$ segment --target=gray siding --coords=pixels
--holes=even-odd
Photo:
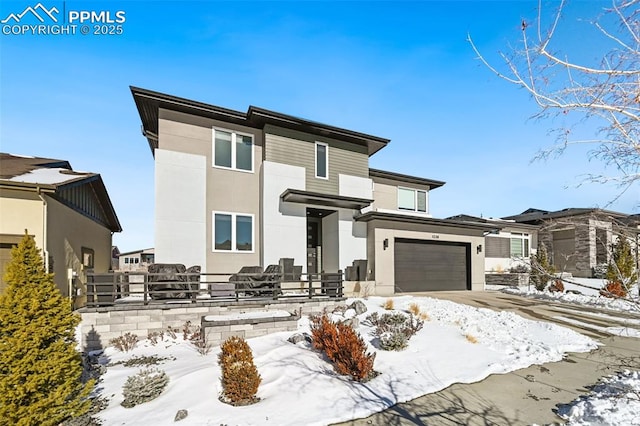
[[[306,191],[339,195],[339,174],[343,174],[368,178],[368,156],[366,147],[336,140],[272,126],[265,126],[265,160],[306,168]],[[315,142],[327,143],[329,147],[329,179],[315,178]]]

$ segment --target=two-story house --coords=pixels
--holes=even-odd
[[[361,259],[368,260],[367,279],[375,283],[375,295],[410,291],[483,289],[484,280],[484,234],[492,229],[490,225],[432,218],[429,212],[429,192],[442,186],[444,182],[369,168],[369,158],[390,143],[388,139],[336,127],[252,106],[245,113],[148,90],[132,87],[132,93],[142,121],[143,132],[155,157],[155,262],[202,266],[202,272],[217,273],[235,272],[244,266],[277,264],[281,258],[292,258],[308,272],[336,272]]]

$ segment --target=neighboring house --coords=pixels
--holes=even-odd
[[[634,230],[626,222],[634,217],[625,214],[596,208],[569,208],[557,211],[549,211],[531,208],[519,214],[502,218],[506,220],[512,220],[518,223],[535,225],[539,226],[539,243],[545,245],[557,270],[561,272],[568,272],[578,277],[592,277],[596,266],[606,264],[610,261],[610,247],[621,232]],[[635,232],[632,238],[637,238]]]
[[[56,285],[65,296],[77,295],[75,285],[81,285],[77,278],[87,270],[106,272],[111,268],[112,242],[112,233],[121,231],[121,227],[103,182],[99,174],[73,171],[68,161],[0,153],[0,263],[3,273],[10,258],[10,249],[20,241],[26,231],[33,236],[39,249],[43,250],[45,265],[48,271],[53,272]],[[0,283],[0,292],[5,286],[3,279]],[[76,303],[82,304],[82,297]]]
[[[202,266],[203,273],[234,273],[244,266],[277,264],[281,258],[291,258],[307,272],[344,270],[356,260],[367,260],[367,279],[374,282],[376,295],[410,291],[483,289],[484,280],[484,233],[492,231],[493,225],[431,218],[429,211],[429,191],[442,186],[443,182],[369,168],[369,158],[388,144],[388,139],[339,128],[252,106],[245,113],[147,90],[131,87],[132,92],[142,123],[144,133],[155,159],[155,262]]]
[[[148,266],[154,262],[154,249],[152,248],[122,253],[120,252],[117,270],[120,271],[147,271]]]
[[[530,263],[530,256],[536,253],[539,226],[521,223],[510,220],[478,217],[462,214],[448,218],[450,219],[474,223],[478,223],[489,224],[495,228],[495,231],[486,235],[485,240],[485,272],[489,273],[498,272],[508,272],[514,268],[521,266],[529,267]]]

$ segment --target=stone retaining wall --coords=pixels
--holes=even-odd
[[[486,285],[493,285],[516,286],[529,286],[529,274],[523,273],[485,273],[485,281]]]
[[[273,333],[297,330],[297,322],[300,317],[296,314],[292,314],[288,317],[250,318],[242,319],[208,321],[203,316],[201,326],[204,331],[205,343],[214,346],[218,346],[229,337],[234,336],[245,338],[245,339],[262,336]]]
[[[77,311],[82,317],[79,340],[82,349],[86,351],[102,349],[108,346],[111,339],[127,333],[137,334],[140,339],[146,338],[149,332],[166,330],[168,326],[181,328],[187,320],[194,324],[201,324],[201,318],[210,315],[216,315],[235,314],[243,312],[274,310],[282,310],[299,315],[306,315],[320,313],[325,309],[331,310],[337,305],[343,302],[344,298],[330,298],[325,299],[251,300],[219,302],[173,303],[141,305],[128,305],[92,308],[83,308]],[[262,326],[270,332],[283,331],[275,327]]]

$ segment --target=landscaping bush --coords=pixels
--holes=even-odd
[[[390,298],[388,299],[386,299],[383,305],[383,308],[386,310],[393,310],[394,308],[394,300]]]
[[[367,347],[365,342],[355,331],[351,326],[342,323],[336,324],[329,319],[326,313],[311,318],[311,331],[313,344],[315,348],[324,352],[329,360],[334,364],[334,368],[338,374],[351,376],[354,380],[361,381],[365,381],[373,377],[374,373],[373,367],[375,358],[375,354],[367,353]]]
[[[416,303],[410,303],[408,311],[411,313],[416,316],[420,316],[421,312],[419,305]]]
[[[135,406],[152,400],[158,397],[163,391],[169,382],[169,378],[164,371],[153,368],[142,370],[137,374],[129,377],[123,387],[123,391],[124,401],[120,404],[126,408],[131,408]]]
[[[219,356],[219,364],[222,370],[222,375],[221,380],[223,391],[221,397],[221,401],[235,405],[245,405],[257,402],[258,398],[256,396],[259,386],[262,380],[253,361],[253,355],[249,346],[243,338],[233,336],[226,340],[221,346],[221,352]]]
[[[127,352],[131,350],[136,347],[138,340],[138,336],[134,334],[128,332],[123,335],[110,339],[109,343],[121,352]]]
[[[385,313],[381,315],[374,313],[370,314],[366,319],[370,325],[375,327],[374,335],[379,337],[381,350],[401,350],[407,347],[409,339],[419,331],[424,326],[424,321],[420,317],[416,317],[413,313],[405,314],[398,312],[392,313]],[[404,339],[398,336],[403,335]]]
[[[549,287],[549,291],[553,293],[554,292],[559,292],[561,293],[565,291],[564,285],[562,281],[560,279],[556,279],[553,284],[552,283]]]
[[[530,282],[534,284],[536,290],[541,291],[545,289],[548,282],[552,277],[555,272],[555,267],[550,263],[546,247],[542,244],[540,244],[536,254],[531,257],[531,261]]]
[[[404,349],[407,347],[409,339],[406,334],[399,330],[395,330],[388,332],[386,332],[379,336],[380,345],[381,349],[389,351],[399,351]]]
[[[4,278],[7,286],[0,296],[0,425],[57,425],[66,420],[79,417],[87,412],[91,404],[88,397],[94,383],[93,379],[82,383],[83,367],[82,358],[76,347],[75,331],[81,318],[73,313],[71,300],[63,296],[54,284],[53,275],[46,272],[43,260],[33,238],[26,234],[19,244],[11,250],[11,260],[7,266]]]
[[[613,298],[623,298],[627,297],[628,292],[625,286],[619,281],[610,281],[599,291],[602,296]]]
[[[635,255],[628,239],[621,235],[612,246],[612,260],[608,265],[606,273],[606,277],[609,282],[618,282],[628,290],[631,285],[637,281],[637,272]]]

